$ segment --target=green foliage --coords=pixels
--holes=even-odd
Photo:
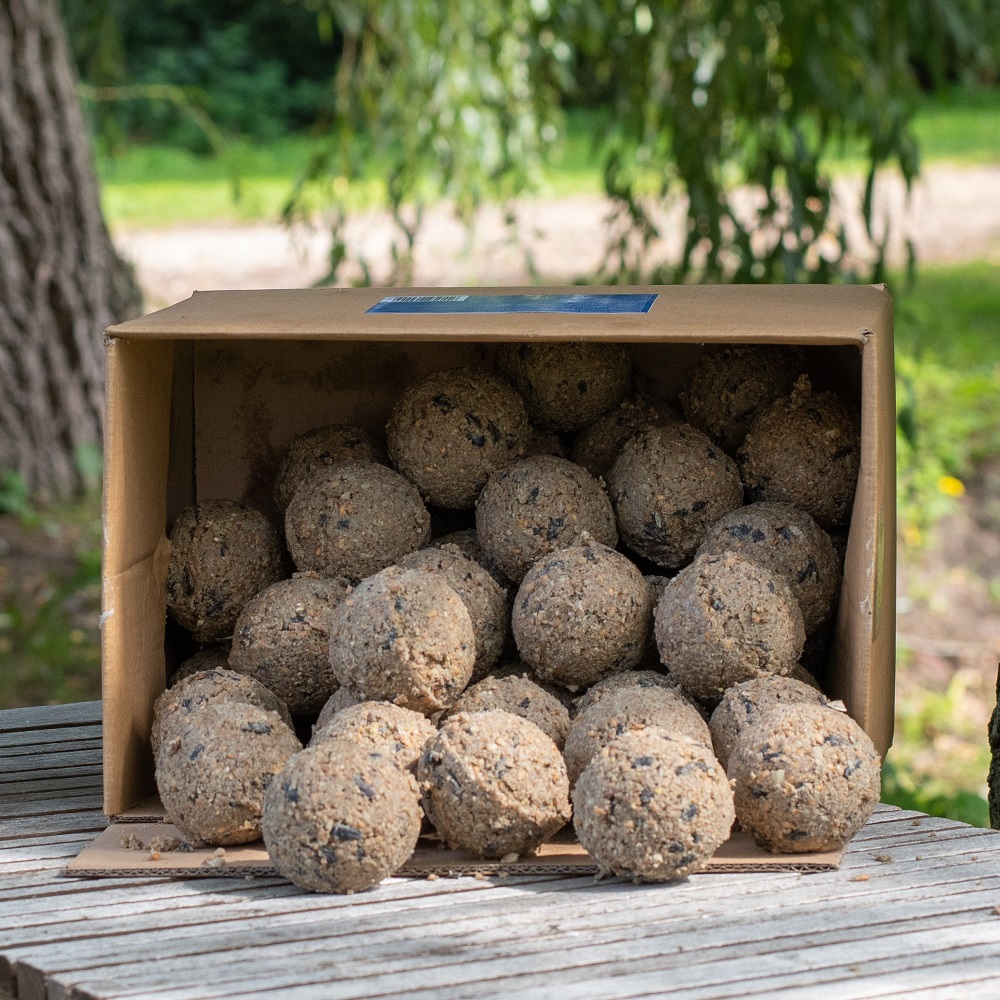
[[[913,288],[898,295],[896,304],[897,438],[897,479],[900,533],[905,542],[918,545],[926,541],[930,530],[952,508],[964,482],[980,459],[1000,452],[1000,345],[997,322],[1000,311],[1000,267],[985,262],[960,267],[922,270]]]
[[[18,518],[23,518],[31,512],[31,502],[29,489],[23,476],[14,470],[8,470],[0,474],[0,514],[8,514]]]
[[[994,86],[990,88],[955,88],[943,89],[921,103],[921,108],[913,122],[913,131],[919,145],[923,162],[942,160],[964,163],[997,163],[1000,159],[1000,88]]]
[[[884,764],[882,778],[882,801],[905,809],[918,811],[933,816],[945,817],[982,828],[990,828],[988,802],[983,796],[967,790],[932,793],[921,787],[915,782],[912,774],[898,768],[890,760]]]
[[[817,0],[799,4],[690,0],[638,4],[633,0],[522,0],[502,5],[469,0],[415,4],[369,0],[304,0],[344,33],[328,146],[312,159],[285,215],[299,214],[301,193],[325,181],[333,201],[334,248],[329,278],[333,280],[347,253],[342,237],[349,183],[361,176],[366,157],[386,161],[388,199],[398,226],[392,280],[406,280],[427,199],[449,197],[465,219],[485,196],[503,199],[529,188],[556,140],[560,108],[573,100],[606,108],[591,136],[616,213],[602,277],[608,280],[824,281],[851,276],[841,224],[831,211],[831,184],[825,161],[839,146],[863,149],[867,177],[862,208],[877,254],[871,278],[883,277],[887,226],[875,226],[873,196],[876,171],[894,164],[909,185],[920,165],[911,125],[921,90],[915,60],[932,81],[969,50],[988,62],[975,27],[985,16],[974,0],[937,0],[935,30],[929,33],[923,5],[903,0]],[[661,213],[683,197],[688,228],[680,261],[648,274],[647,253],[661,237]]]
[[[214,144],[198,115],[206,116],[216,130],[258,141],[269,140],[313,124],[326,103],[335,50],[319,38],[315,17],[299,6],[260,0],[107,0],[62,0],[63,13],[79,74],[93,88],[85,92],[102,146],[119,150],[126,139],[151,138],[202,153],[212,151]]]
[[[895,740],[884,766],[882,800],[904,807],[961,820],[977,826],[989,827],[985,782],[990,758],[985,721],[992,706],[992,685],[983,683],[982,675],[973,670],[961,669],[954,673],[943,691],[917,688],[909,679],[906,669],[907,653],[903,648],[898,650],[900,662],[899,687],[897,691]]]
[[[344,44],[334,83],[335,96],[328,142],[314,153],[285,210],[286,219],[303,215],[303,196],[312,184],[329,184],[334,234],[329,277],[333,281],[347,253],[342,237],[351,183],[363,178],[369,161],[383,162],[386,196],[397,230],[392,244],[393,280],[407,282],[412,272],[412,254],[427,203],[444,198],[452,200],[459,215],[468,221],[485,198],[504,201],[537,185],[543,158],[558,136],[559,93],[570,84],[568,45],[548,28],[549,15],[538,0],[511,0],[504,4],[484,4],[477,0],[453,0],[423,3],[377,3],[370,0],[320,0],[315,9],[343,32]]]
[[[14,536],[21,542],[17,551],[0,562],[0,660],[3,664],[3,683],[0,687],[0,708],[79,701],[100,698],[100,646],[98,622],[100,603],[100,494],[95,490],[75,503],[50,509],[37,509],[26,500],[24,506],[12,512],[18,525],[3,531],[3,536]]]
[[[996,82],[1000,56],[1000,7],[992,0],[909,0],[913,34],[912,62],[921,84],[928,88],[943,80],[957,80],[965,84],[981,82]]]

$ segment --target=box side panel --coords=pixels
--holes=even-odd
[[[868,674],[869,732],[884,758],[892,742],[894,722],[896,627],[896,425],[893,303],[886,293],[881,327],[872,334],[868,345],[874,347],[868,362],[872,369],[869,376],[877,385],[871,427],[876,437],[877,503],[880,519],[876,541],[873,571],[874,593],[872,640],[873,653],[872,664]]]
[[[895,652],[895,390],[892,333],[892,300],[885,294],[883,312],[866,336],[862,356],[862,419],[861,466],[848,543],[832,659],[842,667],[831,673],[831,694],[844,700],[851,714],[864,727],[883,757],[891,745],[894,720]]]
[[[173,359],[173,345],[168,342],[135,342],[111,340],[107,347],[102,609],[102,673],[104,748],[104,808],[108,814],[118,813],[151,792],[153,785],[149,740],[153,701],[163,687],[165,586],[169,549],[165,533]]]
[[[432,371],[463,366],[481,367],[491,361],[492,351],[481,343],[423,344],[298,341],[271,342],[230,340],[202,342],[195,345],[195,384],[197,495],[199,499],[222,498],[242,501],[278,520],[273,500],[273,482],[283,453],[296,433],[326,424],[345,423],[363,427],[382,439],[392,406],[407,385]]]
[[[194,443],[194,345],[190,342],[179,341],[174,343],[173,382],[171,406],[167,497],[167,525],[170,526],[181,511],[196,501]]]

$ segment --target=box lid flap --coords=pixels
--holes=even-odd
[[[187,300],[154,313],[108,328],[110,338],[339,338],[386,338],[427,340],[472,339],[607,339],[610,335],[636,340],[665,338],[698,342],[725,341],[737,338],[762,342],[802,342],[804,337],[819,344],[859,344],[882,329],[891,310],[889,293],[881,286],[755,285],[707,286],[642,286],[472,289],[454,288],[406,289],[407,296],[512,296],[609,296],[642,293],[656,295],[648,312],[607,313],[523,312],[502,311],[447,314],[405,313],[369,313],[374,305],[399,290],[380,288],[347,289],[339,288],[197,292]],[[803,329],[803,309],[811,313],[808,329]]]

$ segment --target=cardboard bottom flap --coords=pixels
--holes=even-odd
[[[223,848],[188,845],[177,827],[147,815],[141,819],[134,818],[114,822],[65,867],[67,877],[147,877],[158,874],[182,878],[205,877],[272,877],[277,875],[262,841]],[[449,850],[430,838],[422,838],[408,861],[397,871],[395,876],[425,878],[432,875],[441,877],[558,874],[575,875],[598,874],[598,866],[576,839],[571,826],[566,827],[550,841],[542,845],[536,854],[508,862],[480,858],[469,852]],[[718,850],[702,872],[815,872],[836,870],[842,862],[843,850],[795,855],[775,855],[758,848],[748,834],[737,830]]]

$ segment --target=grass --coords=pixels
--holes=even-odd
[[[981,827],[989,827],[989,808],[984,794],[990,755],[986,729],[992,698],[991,685],[976,671],[961,669],[955,672],[943,691],[921,689],[908,674],[909,656],[906,650],[897,649],[896,735],[883,772],[883,800],[901,807],[952,818]]]
[[[904,547],[918,551],[934,543],[934,530],[941,518],[955,509],[964,491],[964,482],[982,459],[1000,452],[1000,265],[978,262],[959,266],[922,268],[912,290],[898,293],[896,302],[897,442],[898,528]],[[988,827],[988,808],[983,794],[990,756],[984,728],[993,702],[992,680],[966,668],[955,671],[944,691],[922,689],[912,673],[910,653],[898,650],[898,681],[896,705],[896,738],[884,772],[883,799],[901,806]]]
[[[994,88],[990,90],[973,91],[957,89],[937,96],[925,104],[914,122],[914,132],[926,161],[952,162],[964,164],[997,163],[1000,159],[1000,91]]]
[[[41,512],[28,507],[8,481],[0,491],[0,521],[0,544],[10,545],[9,539],[16,539],[16,549],[10,559],[0,560],[0,661],[3,665],[3,683],[0,687],[0,708],[42,704],[59,704],[100,698],[100,644],[98,622],[100,603],[100,495],[94,490],[80,501]]]
[[[902,294],[897,301],[896,336],[897,402],[897,475],[900,531],[907,544],[922,545],[938,520],[952,509],[973,466],[985,456],[1000,452],[1000,338],[1000,266],[979,262],[943,268],[923,268],[912,292]]]
[[[204,221],[235,222],[277,219],[294,182],[317,140],[297,135],[271,144],[252,145],[233,141],[225,157],[196,155],[179,149],[155,145],[130,146],[114,157],[98,155],[98,171],[102,186],[105,215],[112,227],[154,227]],[[1000,162],[1000,88],[988,90],[947,92],[927,99],[916,117],[914,127],[926,163],[943,161],[964,164]],[[591,137],[602,132],[602,117],[599,112],[573,111],[568,114],[565,138],[545,171],[539,197],[600,193],[602,180]],[[364,181],[351,189],[350,201],[355,208],[374,207],[384,202],[381,164],[371,162]],[[862,163],[860,146],[849,146],[839,151],[829,164],[833,170],[858,170]],[[321,205],[322,190],[312,191]]]

